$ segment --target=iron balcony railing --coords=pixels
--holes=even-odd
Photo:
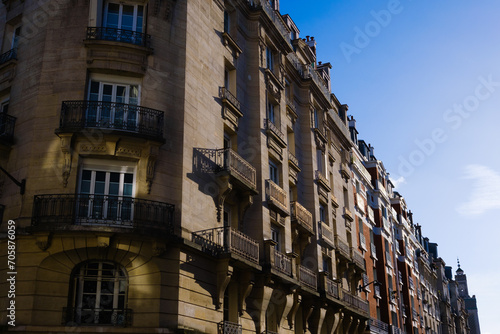
[[[200,154],[202,159],[198,162],[200,166],[199,167],[202,172],[210,173],[229,172],[230,174],[252,190],[256,191],[256,171],[254,167],[233,150],[229,148],[223,149],[207,149],[197,148],[196,151]]]
[[[224,87],[220,87],[219,92],[219,97],[223,100],[225,100],[229,102],[237,109],[241,112],[241,105],[237,98],[226,88]]]
[[[264,12],[273,23],[275,27],[279,32],[282,36],[285,42],[291,47],[290,37],[290,33],[288,29],[281,18],[279,12],[274,10],[271,6],[268,0],[247,0],[247,2],[250,6],[254,8],[258,8],[258,6],[261,6]]]
[[[166,203],[130,197],[120,196],[77,194],[52,194],[48,195],[34,195],[32,226],[38,228],[64,228],[69,225],[122,227],[135,228],[151,228],[163,230],[169,233],[173,233],[174,215],[174,205]]]
[[[81,325],[108,325],[128,327],[132,325],[132,315],[133,313],[131,309],[123,308],[83,308],[63,307],[62,325],[76,324]]]
[[[328,278],[326,278],[326,291],[325,291],[327,295],[334,298],[339,299],[340,295],[339,294],[339,284],[332,280]]]
[[[369,324],[370,333],[384,334],[388,333],[389,329],[389,325],[388,324],[377,319],[371,318],[370,317]]]
[[[342,292],[343,300],[347,305],[351,307],[361,311],[365,313],[369,313],[369,303],[356,296],[352,294],[348,291],[347,290],[343,290]]]
[[[118,103],[114,102],[94,101],[82,100],[84,101],[66,101],[62,102],[59,131],[80,131],[89,128],[96,128],[111,131],[124,131],[141,135],[148,138],[159,139],[163,140],[164,116],[165,112],[131,104]]]
[[[192,241],[202,246],[204,250],[209,252],[214,255],[217,255],[223,253],[234,253],[252,262],[257,263],[259,262],[259,243],[243,233],[230,227],[220,227],[194,232],[192,234]]]
[[[301,283],[310,288],[314,290],[318,289],[317,288],[317,277],[316,273],[309,269],[301,265],[299,265],[299,279]]]
[[[272,134],[275,138],[277,138],[279,143],[282,147],[286,147],[286,139],[285,134],[281,131],[277,125],[273,123],[270,119],[265,119],[264,121],[264,125],[267,132]]]
[[[14,48],[0,55],[0,65],[1,65],[11,60],[16,59],[17,59],[17,48]]]
[[[291,203],[291,217],[292,221],[296,221],[303,227],[311,233],[314,233],[313,228],[313,217],[311,213],[304,207],[299,203],[296,201],[292,202]]]
[[[147,34],[135,31],[106,27],[87,27],[87,33],[86,40],[101,40],[121,42],[140,46],[148,48],[152,47],[151,46],[151,36]]]
[[[299,162],[296,156],[290,152],[288,154],[288,159],[291,164],[297,168],[301,168],[299,166]]]
[[[404,331],[393,325],[391,325],[390,328],[390,334],[404,334]]]
[[[335,246],[337,251],[343,256],[347,259],[351,259],[350,249],[348,244],[341,239],[340,236],[336,235],[335,238]]]
[[[266,193],[268,202],[278,208],[284,213],[289,214],[287,195],[285,191],[278,185],[271,180],[269,178],[266,183],[267,187],[266,188]]]
[[[219,323],[218,324],[218,334],[242,334],[242,326],[236,323],[234,323],[227,321],[223,321]]]
[[[359,268],[363,269],[361,270],[366,270],[365,265],[364,257],[362,255],[358,250],[353,247],[351,247],[351,255],[353,263]]]
[[[319,185],[323,186],[327,192],[330,192],[331,190],[329,182],[327,178],[323,173],[322,171],[318,170],[316,170],[315,174],[315,178],[316,180]]]
[[[11,143],[13,142],[14,134],[14,130],[16,119],[16,117],[14,117],[5,113],[0,113],[0,139],[6,142]]]
[[[319,221],[318,223],[319,233],[321,240],[329,246],[333,248],[335,247],[334,236],[334,234],[332,228],[324,222],[323,221]]]
[[[411,290],[415,290],[415,288],[414,281],[412,277],[407,278],[409,279],[409,287]]]
[[[277,270],[282,273],[288,276],[292,276],[292,263],[291,258],[277,250],[273,247],[271,247],[270,250],[271,259],[272,263],[271,264],[272,268]]]

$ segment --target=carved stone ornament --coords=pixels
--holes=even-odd
[[[70,175],[71,171],[72,155],[71,142],[72,138],[72,134],[67,135],[65,133],[64,135],[60,135],[61,145],[61,150],[63,154],[62,178],[63,183],[63,187],[66,187],[68,183],[68,179]]]

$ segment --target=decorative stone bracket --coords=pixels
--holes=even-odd
[[[63,154],[63,158],[62,177],[63,187],[67,187],[69,177],[71,172],[72,158],[72,152],[71,143],[73,134],[61,134],[59,135],[61,143],[61,150]]]

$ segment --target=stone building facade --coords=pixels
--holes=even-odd
[[[1,277],[8,275],[8,226],[15,225],[16,327],[9,326],[9,298],[0,299],[0,323],[2,330],[26,333],[67,332],[165,333],[176,332],[227,333],[426,333],[425,308],[417,287],[435,284],[437,277],[431,272],[418,276],[414,257],[423,245],[415,240],[415,229],[403,198],[396,193],[382,162],[373,156],[373,148],[358,140],[354,118],[348,116],[348,106],[340,103],[331,90],[330,64],[317,60],[315,38],[303,37],[290,16],[279,14],[279,0],[163,0],[141,1],[74,0],[6,0],[0,8],[2,45],[0,60],[1,148],[0,202],[4,208],[0,243]],[[0,295],[8,296],[9,282],[1,278]],[[433,334],[441,321],[434,318],[428,322]]]

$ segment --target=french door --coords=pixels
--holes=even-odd
[[[133,215],[133,201],[132,201],[134,177],[133,173],[129,173],[83,169],[81,176],[79,206],[78,215],[81,221],[85,220],[94,223],[120,224],[127,225],[131,223]]]
[[[110,83],[95,81],[91,81],[89,92],[89,106],[86,119],[89,125],[95,124],[96,127],[109,127],[134,131],[137,129],[139,96],[139,85],[133,85]]]
[[[121,41],[141,45],[143,44],[144,20],[144,6],[129,4],[108,2],[105,6],[104,25],[106,29],[106,35],[107,39]]]

